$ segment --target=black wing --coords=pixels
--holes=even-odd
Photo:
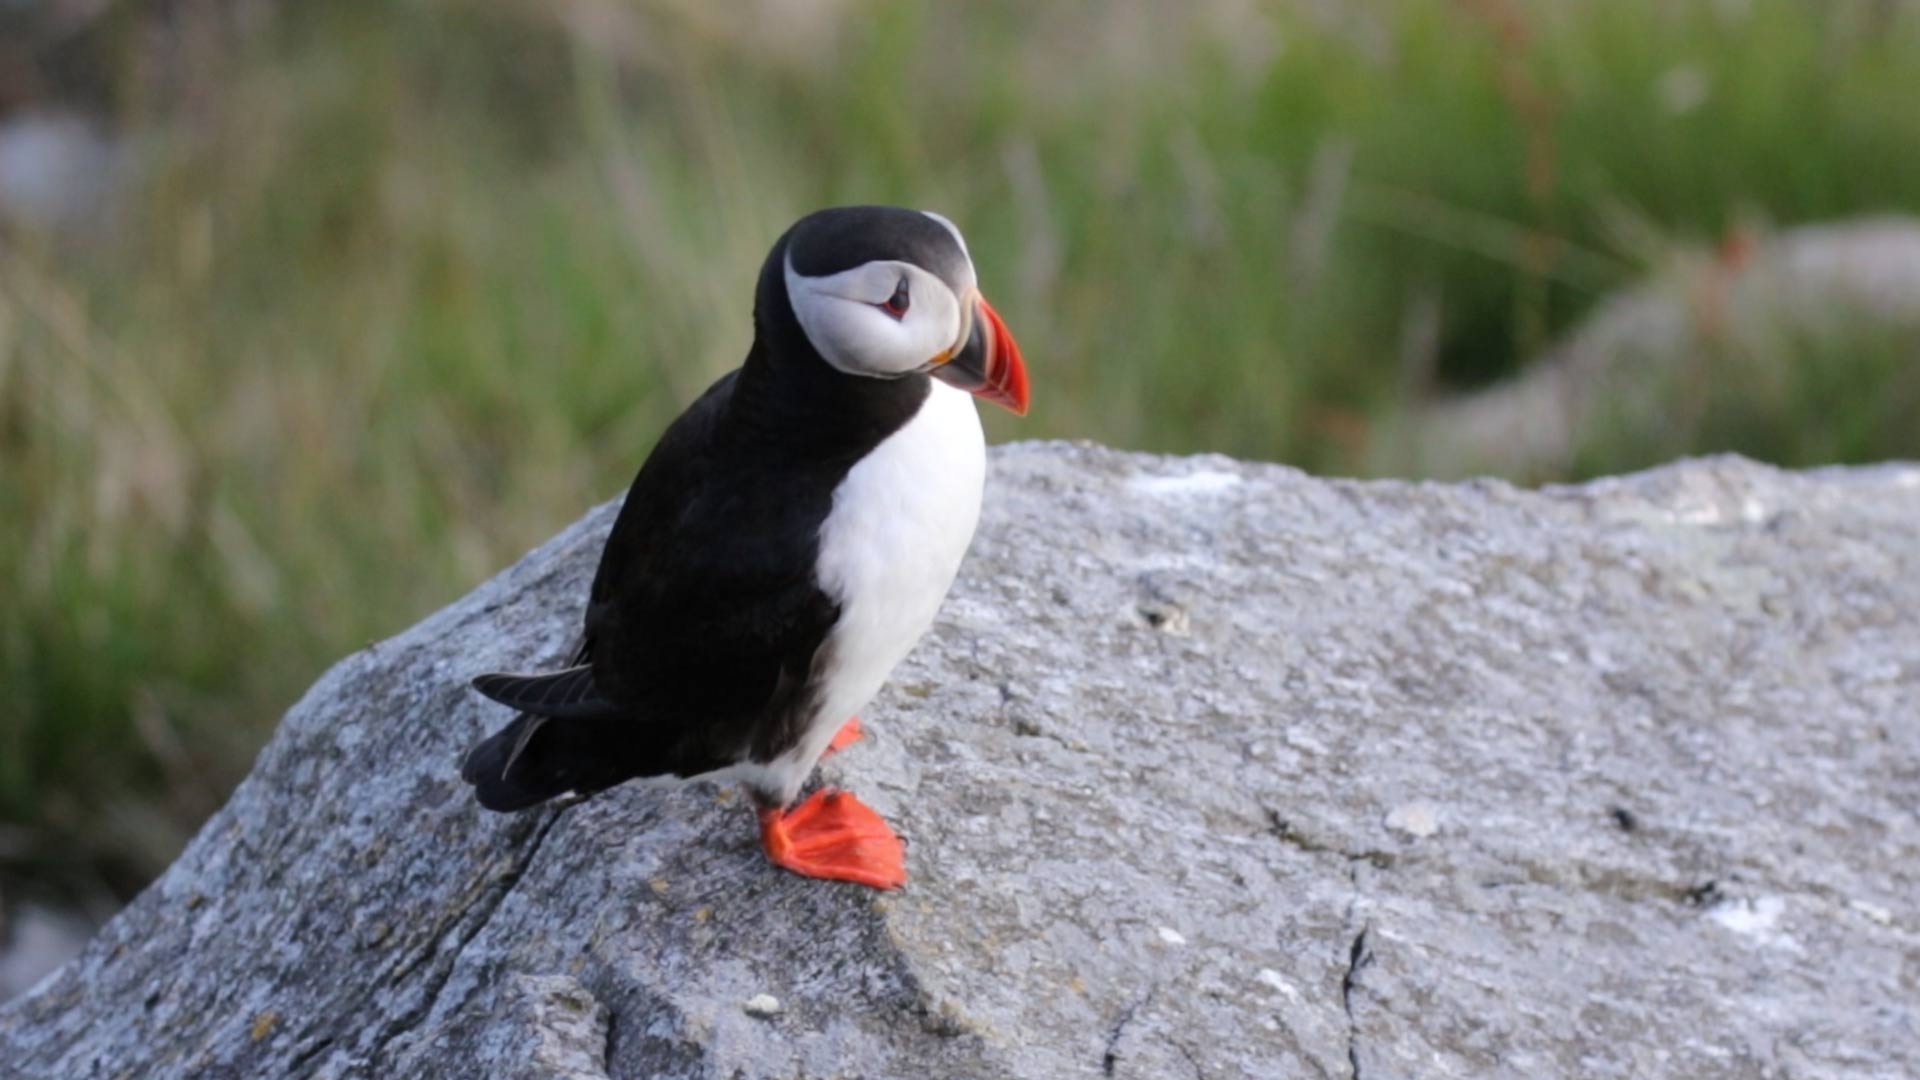
[[[607,543],[590,597],[583,648],[590,654],[595,689],[635,722],[624,736],[638,771],[689,774],[727,765],[747,754],[764,760],[790,743],[803,719],[816,654],[839,615],[839,607],[814,580],[820,529],[846,466],[764,452],[750,435],[728,427],[738,372],[723,377],[670,427],[636,477]]]
[[[489,674],[473,680],[479,691],[522,712],[515,722],[470,750],[462,771],[488,807],[515,810],[568,790],[597,790],[633,776],[706,772],[749,757],[765,760],[793,743],[805,718],[815,654],[840,613],[813,580],[820,527],[844,467],[827,476],[801,456],[759,452],[751,435],[727,429],[737,371],[721,379],[669,426],[632,485],[604,548],[590,596],[582,643],[568,669],[537,675]]]

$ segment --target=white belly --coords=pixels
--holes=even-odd
[[[840,726],[873,698],[892,669],[929,628],[956,575],[977,525],[985,475],[985,443],[972,396],[935,380],[926,402],[913,418],[855,465],[835,491],[832,509],[822,528],[818,573],[821,586],[841,604],[841,616],[816,659],[816,675],[824,678],[817,711],[798,747],[765,766],[755,785],[791,801]]]

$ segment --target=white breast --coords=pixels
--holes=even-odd
[[[936,381],[918,414],[854,466],[835,491],[832,509],[822,528],[818,575],[821,585],[841,606],[841,617],[823,647],[821,706],[800,745],[768,766],[761,785],[791,801],[840,725],[872,700],[889,673],[930,626],[955,577],[977,525],[985,475],[985,443],[975,404],[968,394]]]

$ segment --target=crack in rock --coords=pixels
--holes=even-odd
[[[1102,1058],[1101,1064],[1103,1075],[1112,1077],[1115,1073],[1119,1057],[1117,1049],[1126,1028],[1134,1019],[1138,1011],[1151,1003],[1157,991],[1157,985],[1149,988],[1144,995],[1128,1006],[1118,1018],[1110,1030]]]
[[[1199,1080],[1206,1080],[1205,1070],[1190,1048],[1183,1043],[1174,1042],[1175,1048],[1185,1060],[1193,1071],[1194,1076]]]
[[[1351,863],[1364,862],[1378,869],[1387,869],[1394,864],[1396,857],[1393,852],[1370,848],[1351,850],[1314,838],[1299,830],[1277,810],[1270,807],[1265,809],[1269,833],[1284,844],[1305,853],[1337,855]]]
[[[1360,1041],[1359,1022],[1354,1010],[1353,997],[1358,988],[1361,972],[1374,961],[1370,944],[1371,922],[1362,922],[1352,938],[1347,952],[1346,963],[1341,982],[1341,1003],[1347,1019],[1347,1055],[1353,1080],[1361,1080]],[[1346,916],[1347,926],[1355,925],[1361,900],[1361,860],[1353,859],[1349,866],[1349,877],[1353,890]]]
[[[1360,972],[1373,961],[1373,955],[1369,946],[1370,925],[1363,927],[1353,939],[1350,948],[1347,966],[1342,979],[1342,1004],[1348,1020],[1347,1053],[1354,1080],[1360,1080],[1361,1072],[1359,1049],[1359,1024],[1353,1008],[1353,995],[1358,985]]]
[[[374,1039],[368,1059],[378,1063],[394,1041],[412,1032],[432,1013],[465,952],[485,929],[516,888],[537,857],[548,836],[574,802],[563,802],[542,822],[509,868],[491,883],[490,896],[480,901],[484,906],[427,978],[422,999],[385,1025]],[[414,962],[398,973],[397,978],[405,978],[425,962],[442,954],[441,943],[446,940],[443,934]],[[471,904],[460,910],[456,923],[475,907]]]

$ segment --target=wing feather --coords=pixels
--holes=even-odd
[[[613,705],[602,697],[594,683],[592,663],[585,663],[553,672],[534,674],[490,673],[474,677],[472,686],[488,698],[523,712],[545,717],[558,718],[603,715],[613,711]]]

